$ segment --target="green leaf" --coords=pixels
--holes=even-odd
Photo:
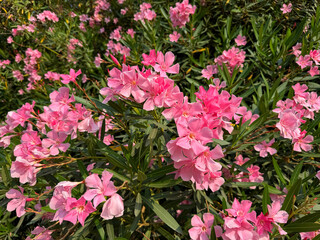
[[[142,198],[140,193],[138,193],[136,199],[134,211],[134,214],[136,217],[140,214],[142,205]]]
[[[277,174],[277,175],[282,183],[285,185],[287,184],[285,179],[284,178],[281,170],[278,164],[276,159],[273,157],[272,158],[273,165]]]
[[[156,229],[158,232],[168,240],[175,240],[175,239],[168,231],[161,227],[160,227]]]
[[[152,182],[148,184],[146,184],[146,186],[155,188],[164,188],[173,186],[177,185],[182,182],[182,179],[180,178],[178,179],[167,179],[154,182]]]
[[[292,175],[290,179],[290,184],[291,184],[297,181],[298,178],[300,173],[303,166],[303,161],[301,161],[295,168]]]
[[[114,228],[112,222],[113,221],[107,221],[106,227],[108,238],[108,240],[114,240],[115,238],[114,232]]]
[[[147,180],[150,181],[156,178],[159,178],[165,176],[169,173],[170,173],[176,170],[173,165],[169,165],[162,167],[151,172],[152,173],[147,174]]]
[[[288,233],[292,233],[299,232],[297,233],[304,232],[310,232],[315,231],[320,229],[320,225],[319,223],[307,222],[297,222],[299,223],[293,222],[288,225],[282,228]]]
[[[77,160],[77,163],[81,174],[83,178],[83,179],[87,179],[85,178],[89,176],[87,175],[89,175],[87,170],[86,169],[86,168],[81,160]]]
[[[268,188],[268,186],[265,186],[264,188],[262,202],[263,212],[265,215],[268,211],[268,208],[267,207],[270,202],[270,198]]]
[[[175,219],[171,216],[169,212],[159,204],[152,199],[150,199],[150,200],[143,196],[142,197],[143,201],[147,204],[160,219],[171,228],[177,232],[181,234],[182,234],[182,230],[180,226]]]
[[[105,144],[99,140],[97,138],[97,144],[101,151],[112,164],[118,167],[123,168],[129,170],[130,168],[131,167],[127,164],[126,159],[121,156],[115,152],[109,147]]]
[[[320,216],[320,211],[317,211],[317,212],[310,214],[307,215],[303,217],[296,220],[295,223],[304,222],[315,222],[319,220]]]
[[[101,239],[104,240],[106,240],[106,235],[104,230],[101,224],[101,222],[97,217],[94,221],[94,222],[96,226]]]
[[[298,179],[291,187],[289,190],[285,199],[282,206],[282,210],[287,211],[285,212],[290,213],[294,203],[294,199],[295,197],[299,192],[300,188],[302,184],[302,180],[300,179]]]

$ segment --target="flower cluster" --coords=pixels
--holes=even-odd
[[[307,72],[312,76],[319,75],[319,71],[318,67],[320,60],[320,50],[311,50],[310,53],[304,56],[301,55],[301,51],[300,51],[302,44],[300,43],[296,44],[298,45],[293,46],[293,54],[299,59],[295,62],[303,69],[307,67],[310,67],[310,70]]]
[[[235,68],[242,68],[245,60],[245,51],[239,49],[234,47],[233,47],[227,51],[223,51],[222,55],[219,56],[214,60],[216,64],[210,65],[207,66],[207,68],[202,70],[202,77],[206,78],[209,80],[213,75],[218,73],[218,65],[222,68],[224,63],[227,68],[231,76]]]
[[[191,6],[193,5],[189,4],[189,0],[183,0],[183,2],[181,3],[177,2],[175,7],[170,7],[170,12],[169,10],[170,16],[170,18],[172,22],[173,27],[177,27],[177,26],[181,28],[183,27],[190,21],[189,16],[194,14],[196,9],[196,6]]]
[[[277,108],[272,111],[278,114],[278,118],[280,119],[276,126],[280,131],[281,136],[288,139],[292,139],[292,143],[294,144],[294,150],[300,152],[302,148],[305,151],[309,151],[312,149],[312,145],[310,144],[313,140],[313,136],[309,135],[306,136],[306,130],[301,131],[300,126],[307,121],[302,118],[314,119],[314,113],[319,112],[320,108],[320,98],[316,92],[305,92],[308,88],[305,84],[301,85],[298,83],[293,86],[294,93],[293,99],[287,99],[284,101],[281,100],[277,102]]]
[[[134,20],[137,21],[141,20],[142,21],[146,20],[150,21],[156,18],[156,14],[155,11],[151,10],[152,7],[150,3],[142,3],[140,6],[140,12],[137,12],[134,16]]]
[[[59,20],[59,19],[56,15],[56,14],[50,11],[46,10],[47,11],[44,11],[41,13],[37,15],[37,18],[43,23],[47,22],[45,21],[47,20],[55,22],[58,22]]]
[[[11,170],[11,176],[18,179],[22,183],[29,183],[33,186],[36,182],[36,174],[43,168],[49,167],[47,165],[40,163],[44,160],[48,160],[49,157],[58,155],[60,151],[65,153],[71,144],[64,143],[69,135],[73,139],[77,137],[77,132],[84,132],[95,133],[101,129],[102,123],[104,116],[100,116],[97,122],[93,119],[92,113],[80,104],[75,104],[75,107],[71,104],[74,100],[74,96],[69,97],[69,88],[63,87],[56,91],[50,94],[51,105],[44,107],[44,112],[37,114],[34,110],[35,101],[31,104],[27,103],[15,112],[9,112],[7,116],[6,125],[0,127],[0,146],[5,147],[9,146],[11,137],[21,136],[21,144],[17,145],[14,150],[14,155],[17,159],[12,163]],[[17,126],[25,127],[28,122],[27,129],[21,133],[14,131]],[[106,125],[106,131],[112,128],[112,124],[109,121]],[[111,139],[107,138],[108,142]]]

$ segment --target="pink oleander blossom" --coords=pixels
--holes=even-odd
[[[311,55],[307,55],[303,56],[299,56],[298,61],[295,62],[302,68],[300,69],[304,69],[306,67],[310,66],[310,67],[312,66],[312,62],[310,56]]]
[[[238,47],[239,46],[245,46],[247,42],[246,39],[246,37],[244,36],[238,35],[236,39],[235,40],[235,41]]]
[[[303,151],[302,150],[306,151],[310,151],[312,149],[312,145],[309,143],[313,142],[313,136],[309,135],[305,136],[307,132],[306,130],[303,130],[298,138],[294,138],[292,139],[292,143],[294,143],[294,147],[293,150],[299,152]]]
[[[191,222],[192,228],[188,230],[191,239],[194,240],[209,240],[211,235],[211,226],[213,225],[214,219],[214,215],[210,213],[205,213],[204,215],[203,213],[203,217],[204,223],[199,216],[195,215],[192,217]],[[220,237],[222,231],[220,227],[215,226],[214,228],[217,237]]]
[[[81,73],[81,69],[76,72],[75,71],[74,69],[70,69],[70,71],[69,75],[65,74],[61,74],[60,76],[61,76],[63,80],[61,80],[62,83],[67,84],[70,82],[76,82],[77,75],[78,77]]]
[[[292,10],[292,3],[287,4],[289,5],[283,4],[283,7],[279,10],[281,10],[283,14],[290,13]]]
[[[106,201],[105,196],[109,196],[109,197],[116,193],[117,191],[112,181],[110,181],[112,174],[105,170],[102,174],[102,178],[100,179],[98,175],[99,174],[93,174],[87,177],[85,181],[87,187],[89,188],[83,196],[87,201],[91,201],[93,198],[93,206],[96,207],[102,202]]]
[[[313,68],[312,66],[308,72],[312,77],[316,75],[320,75],[319,74],[318,66],[314,66]]]
[[[176,31],[173,32],[173,33],[169,35],[170,41],[173,42],[178,42],[178,41],[181,36],[181,34],[180,34]]]
[[[119,194],[115,193],[107,200],[102,209],[101,217],[107,220],[113,219],[115,217],[119,217],[123,215],[124,209],[123,199]]]
[[[28,198],[23,195],[24,190],[22,187],[18,186],[18,188],[21,190],[19,191],[15,189],[11,189],[6,193],[6,197],[9,199],[13,199],[7,204],[7,210],[11,212],[15,210],[16,210],[17,217],[21,217],[22,216],[26,213],[25,208],[25,206],[27,199]]]
[[[158,52],[157,57],[156,63],[154,66],[155,71],[160,73],[160,76],[163,77],[167,77],[167,74],[165,73],[178,74],[179,72],[179,65],[178,63],[174,65],[173,64],[175,57],[173,53],[171,52],[167,52],[164,56],[162,52]]]
[[[203,77],[209,80],[211,78],[212,78],[213,75],[218,73],[218,69],[216,65],[208,65],[205,70],[204,68],[201,73],[202,73],[202,77]]]
[[[86,201],[84,197],[82,197],[78,200],[77,200],[74,198],[68,198],[67,201],[67,205],[69,205],[69,208],[70,210],[64,218],[64,220],[65,220],[69,221],[75,225],[77,223],[77,219],[79,221],[82,226],[84,226],[85,219],[91,214],[89,213],[95,212],[96,210],[92,205],[91,201],[86,204]]]
[[[36,236],[32,238],[28,237],[27,236],[26,240],[53,240],[53,239],[51,235],[54,231],[55,230],[51,230],[47,229],[44,227],[37,226],[32,232],[31,230],[31,234],[36,235]]]
[[[193,15],[195,12],[196,8],[195,4],[193,7],[190,3],[189,5],[189,0],[183,0],[183,2],[181,3],[177,2],[175,6],[176,7],[170,7],[170,12],[169,10],[170,16],[170,18],[172,22],[173,27],[178,27],[182,28],[184,26],[190,21],[189,16],[189,15]]]
[[[274,155],[277,151],[276,149],[272,148],[271,147],[275,141],[275,139],[273,139],[268,143],[265,142],[267,141],[262,141],[261,144],[258,144],[254,146],[254,149],[259,152],[260,152],[260,157],[267,157],[268,153],[271,155]]]
[[[146,66],[150,66],[148,65],[154,66],[156,63],[157,59],[157,55],[158,55],[156,51],[154,49],[150,50],[150,51],[149,55],[143,53],[142,55],[143,59],[143,60],[144,61],[140,62]]]

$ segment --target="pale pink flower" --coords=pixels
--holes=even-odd
[[[320,170],[319,170],[316,175],[316,176],[320,181]]]
[[[103,61],[101,57],[100,58],[100,54],[96,54],[98,55],[95,57],[94,63],[97,68],[100,67],[100,66]]]
[[[68,143],[63,143],[66,139],[68,136],[66,133],[62,132],[50,131],[47,135],[48,138],[42,140],[42,145],[43,147],[48,148],[50,147],[50,154],[54,156],[59,154],[59,150],[65,153],[70,146],[70,144]]]
[[[102,209],[101,217],[107,220],[112,219],[115,217],[119,217],[123,215],[124,210],[124,206],[122,197],[119,194],[115,193],[107,200]]]
[[[216,65],[208,65],[205,70],[204,68],[201,73],[202,73],[202,77],[203,77],[209,80],[213,75],[218,73],[218,69]]]
[[[294,138],[298,138],[300,135],[301,130],[300,132],[299,126],[301,125],[300,117],[301,116],[294,111],[295,110],[288,109],[279,113],[279,116],[280,120],[276,125],[276,127],[280,130],[280,134],[285,138],[291,139]]]
[[[246,39],[246,37],[244,36],[238,35],[236,39],[235,40],[235,41],[238,47],[239,46],[245,46],[247,42]]]
[[[292,139],[292,143],[294,143],[294,151],[301,152],[302,150],[306,151],[310,151],[312,149],[312,145],[310,144],[313,140],[314,139],[313,136],[309,135],[305,136],[307,132],[306,130],[303,130],[298,138],[294,138]]]
[[[292,47],[293,51],[293,53],[291,54],[293,54],[297,57],[299,57],[301,53],[300,48],[301,50],[302,44],[303,43],[297,43],[296,45]],[[311,52],[310,55],[311,57]]]
[[[241,154],[239,155],[234,159],[236,159],[235,163],[240,166],[241,166],[245,163],[251,159],[249,158],[243,158],[243,157]]]
[[[169,14],[170,12],[170,18],[172,22],[173,27],[175,27],[177,26],[181,28],[186,25],[186,23],[190,21],[189,16],[189,15],[193,15],[195,12],[196,8],[195,4],[193,7],[190,3],[189,5],[189,0],[183,0],[183,2],[181,3],[177,2],[175,7],[170,7],[170,9]]]
[[[7,43],[10,44],[14,42],[13,38],[11,36],[7,38]]]
[[[260,152],[260,157],[265,157],[269,154],[268,153],[271,155],[273,155],[278,151],[275,149],[270,147],[272,146],[272,145],[275,141],[275,139],[273,139],[268,143],[265,142],[267,141],[262,141],[261,144],[258,144],[254,146],[254,149],[259,152]]]
[[[6,193],[6,197],[9,199],[13,199],[7,204],[7,210],[11,212],[15,210],[16,210],[17,217],[21,217],[22,216],[26,213],[25,208],[25,206],[27,199],[28,198],[23,195],[24,190],[22,187],[18,186],[18,188],[21,190],[19,191],[15,189],[11,189]]]
[[[210,239],[211,231],[211,226],[213,225],[214,219],[214,215],[210,213],[205,213],[204,215],[203,213],[203,217],[204,223],[199,216],[195,215],[192,217],[191,222],[192,228],[188,230],[190,236],[192,240],[208,240]]]
[[[129,34],[133,39],[136,32],[131,28],[127,30],[127,34]]]
[[[178,63],[172,66],[173,63],[175,58],[174,54],[171,52],[167,52],[164,56],[162,52],[158,52],[157,57],[156,63],[154,67],[154,68],[156,72],[160,72],[160,76],[163,77],[167,77],[167,74],[165,73],[178,74],[179,72],[179,65]]]
[[[291,3],[287,4],[289,5],[283,4],[283,7],[279,10],[281,10],[283,14],[290,13],[292,10],[292,4]]]
[[[31,230],[31,234],[36,235],[36,236],[32,238],[28,237],[27,236],[26,240],[53,240],[53,237],[52,239],[51,235],[54,231],[55,230],[50,230],[43,227],[37,226],[32,232]]]
[[[173,42],[178,42],[178,41],[181,36],[181,34],[180,34],[176,31],[173,32],[173,33],[169,35],[170,41]]]
[[[64,218],[64,220],[70,221],[71,223],[76,224],[78,220],[83,227],[84,225],[85,220],[89,215],[89,214],[97,210],[93,207],[91,202],[88,202],[86,205],[86,201],[84,197],[82,197],[78,200],[77,200],[74,198],[69,198],[67,201],[67,206],[68,204],[70,210]]]
[[[112,174],[105,170],[102,174],[102,178],[100,179],[98,175],[99,174],[93,174],[87,177],[85,181],[87,187],[89,188],[83,196],[86,200],[91,201],[93,198],[93,203],[94,207],[96,207],[102,202],[106,201],[104,196],[111,196],[117,192],[116,188],[114,186],[113,182],[111,181],[110,180],[113,174]]]

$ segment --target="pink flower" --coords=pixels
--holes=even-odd
[[[216,65],[208,65],[205,70],[204,68],[201,73],[202,73],[202,77],[203,77],[209,80],[213,75],[213,74],[217,74],[218,73],[218,69]]]
[[[272,139],[268,144],[264,141],[259,144],[255,145],[254,148],[256,151],[260,152],[260,157],[265,157],[269,154],[268,153],[271,155],[274,155],[277,151],[276,149],[272,148],[271,147],[274,142],[275,142],[275,139]]]
[[[68,143],[63,143],[66,139],[68,136],[66,133],[62,132],[50,131],[47,135],[48,138],[42,140],[42,146],[46,148],[49,148],[50,146],[50,154],[54,156],[59,154],[59,150],[65,153],[70,146],[70,144]]]
[[[297,62],[296,60],[296,62],[301,68],[302,69],[303,69],[308,66],[312,67],[310,66],[312,66],[312,61],[310,61],[311,57],[310,59],[310,55],[306,55],[304,56],[300,56]]]
[[[186,23],[190,21],[189,19],[189,15],[193,15],[195,13],[196,7],[189,4],[189,0],[183,0],[183,2],[181,3],[177,2],[175,7],[170,7],[170,12],[169,10],[170,16],[170,18],[172,22],[173,27],[175,27],[177,26],[181,28],[186,25]]]
[[[7,205],[7,210],[11,212],[15,210],[18,217],[19,217],[23,216],[26,212],[25,210],[25,206],[27,199],[23,194],[24,190],[22,187],[18,186],[18,189],[19,187],[20,191],[14,189],[10,189],[6,194],[6,196],[8,199],[12,199]]]
[[[150,66],[148,65],[154,66],[157,60],[157,54],[155,50],[154,49],[150,50],[150,51],[149,55],[143,53],[142,55],[143,59],[143,60],[144,61],[140,62],[146,66]]]
[[[252,203],[251,201],[247,200],[245,200],[241,201],[241,203],[236,199],[235,198],[231,209],[226,209],[227,212],[231,215],[236,218],[236,220],[240,223],[248,220],[254,222],[255,220],[255,212],[251,212],[249,213]]]
[[[100,203],[105,201],[105,196],[111,196],[117,192],[116,188],[114,186],[113,182],[111,181],[110,180],[113,174],[112,174],[105,170],[102,174],[102,182],[100,179],[98,175],[99,174],[93,174],[87,177],[85,181],[87,187],[89,188],[83,196],[87,201],[92,201],[90,200],[94,199],[93,202],[94,207],[97,207]]]
[[[301,148],[302,149],[305,151],[310,151],[312,149],[312,145],[310,144],[313,140],[313,136],[309,135],[305,137],[305,136],[307,132],[306,130],[303,130],[298,138],[293,138],[292,143],[294,143],[294,151],[301,152]]]
[[[283,4],[283,7],[279,10],[281,10],[283,14],[290,13],[292,10],[292,4],[291,3],[287,4],[289,5]]]
[[[123,215],[124,210],[124,206],[122,197],[118,194],[115,193],[107,200],[103,207],[102,212],[100,216],[105,219],[110,220],[108,219],[112,219],[115,217],[119,217]]]
[[[319,229],[318,231],[310,232],[304,232],[300,233],[301,239],[302,240],[311,240],[320,234],[320,233]]]
[[[181,36],[181,34],[180,34],[176,31],[173,32],[173,33],[169,35],[170,41],[173,42],[178,42],[178,41]]]
[[[236,39],[235,40],[235,41],[238,47],[239,46],[245,46],[247,42],[246,39],[246,37],[244,36],[238,35]]]
[[[236,159],[235,163],[240,166],[241,166],[245,163],[251,159],[249,158],[243,158],[243,157],[241,154],[239,155],[234,159]]]
[[[293,51],[293,53],[291,54],[293,54],[297,57],[299,57],[301,53],[300,48],[301,50],[302,44],[303,43],[297,43],[296,45],[292,47]],[[312,53],[310,53],[310,56],[312,56]]]
[[[320,181],[320,170],[319,170],[316,175],[316,176]]]
[[[167,74],[165,73],[178,74],[179,72],[179,64],[176,64],[172,66],[173,63],[175,58],[174,54],[171,52],[167,52],[164,57],[163,52],[158,52],[157,57],[156,63],[154,67],[154,68],[156,72],[160,72],[160,76],[163,77],[167,77]]]
[[[62,83],[67,84],[71,81],[72,82],[76,82],[76,80],[77,76],[81,74],[81,69],[76,72],[75,71],[74,69],[70,69],[70,71],[69,75],[63,74],[59,75],[61,76],[63,80],[61,80]]]
[[[32,232],[31,230],[31,234],[36,235],[36,236],[32,238],[28,237],[27,236],[26,240],[53,240],[53,237],[52,239],[51,234],[55,231],[53,230],[49,230],[43,227],[37,226]]]
[[[133,39],[136,32],[131,28],[127,30],[127,34],[129,34]]]
[[[192,240],[208,240],[210,239],[211,231],[211,227],[214,221],[214,215],[210,213],[204,213],[203,215],[204,223],[199,216],[195,215],[192,217],[191,222],[192,228],[188,231],[190,236]]]
[[[279,113],[279,116],[280,120],[276,125],[276,126],[280,131],[281,136],[288,139],[297,138],[300,136],[300,132],[299,126],[301,125],[300,116],[300,115],[295,112],[295,111],[291,109],[287,109]]]
[[[100,54],[96,54],[98,55],[95,57],[94,63],[97,68],[100,67],[101,64],[103,60],[101,59]]]
[[[84,226],[85,219],[89,216],[89,214],[97,210],[93,207],[91,202],[88,202],[86,205],[86,201],[84,197],[82,197],[78,200],[77,200],[74,198],[70,198],[67,200],[67,204],[71,210],[68,213],[64,218],[64,220],[70,221],[71,223],[76,224],[77,220],[79,221],[82,226]]]
[[[309,71],[308,70],[309,73],[312,77],[316,75],[320,75],[319,74],[318,66],[313,66],[315,67],[311,67]]]
[[[13,38],[11,36],[7,38],[7,43],[10,44],[14,42]]]

